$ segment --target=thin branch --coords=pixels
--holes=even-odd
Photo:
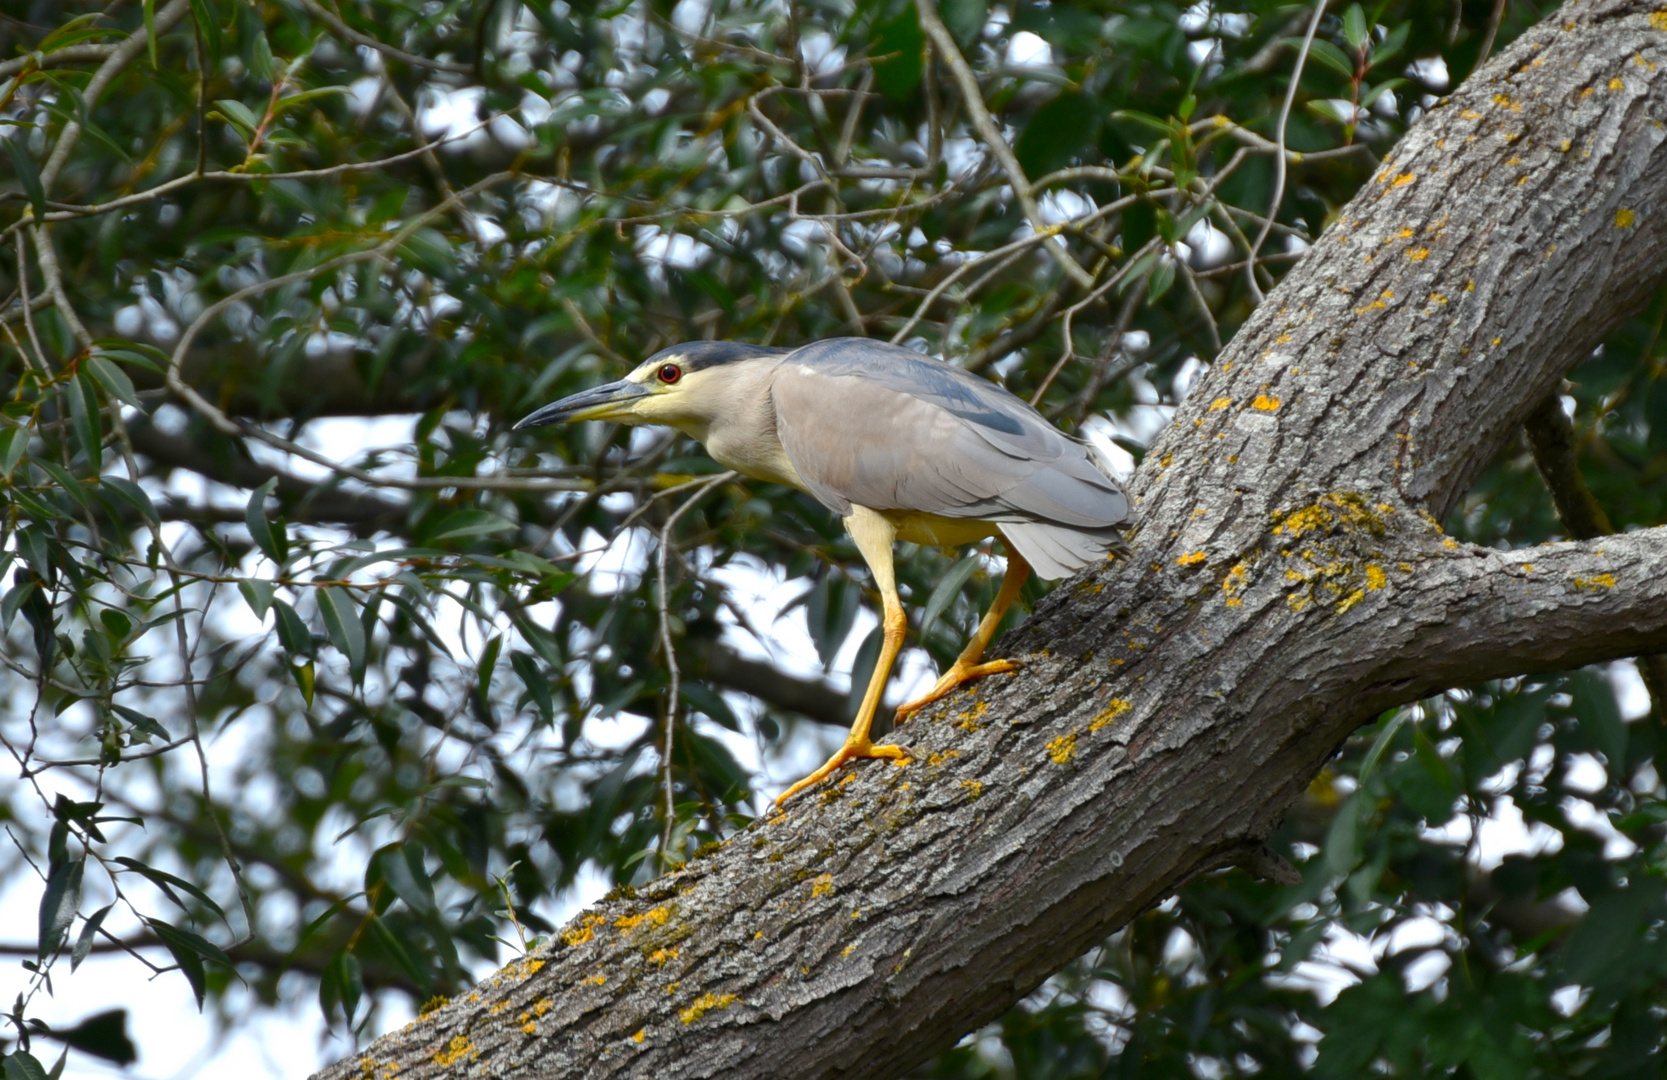
[[[1283,201],[1287,165],[1285,149],[1286,129],[1290,111],[1299,85],[1302,72],[1321,18],[1327,5],[1327,0],[1317,0],[1300,50],[1298,54],[1277,123],[1275,146],[1275,185],[1267,217],[1251,249],[1247,261],[1246,274],[1251,294],[1258,305],[1265,298],[1256,277],[1257,256]]]
[[[977,78],[939,14],[936,0],[917,0],[916,6],[922,27],[949,67],[975,129],[1000,164],[1033,230],[1045,238],[1048,249],[1067,276],[1084,289],[1093,287],[1093,279],[1071,256],[1058,237],[1059,229],[1045,225],[1032,187],[1014,153],[986,107]]]

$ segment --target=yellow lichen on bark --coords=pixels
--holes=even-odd
[[[696,999],[689,1008],[680,1011],[679,1020],[686,1025],[692,1024],[707,1012],[713,1009],[721,1010],[726,1009],[739,1000],[735,994],[719,995],[708,993]]]
[[[1115,722],[1116,718],[1131,709],[1131,703],[1125,699],[1113,698],[1108,702],[1107,706],[1095,715],[1089,726],[1089,731],[1096,731]]]
[[[1050,741],[1046,746],[1047,753],[1052,761],[1056,764],[1063,765],[1068,763],[1075,757],[1077,744],[1077,733],[1073,731]]]

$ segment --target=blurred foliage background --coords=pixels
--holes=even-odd
[[[998,379],[1128,466],[1237,327],[1425,108],[1550,7],[1450,0],[1298,7],[1266,0],[1189,7],[1118,0],[641,0],[633,3],[405,0],[11,0],[0,12],[0,613],[1,881],[40,897],[38,926],[9,926],[0,945],[25,985],[7,1016],[8,1078],[72,1053],[124,1063],[134,1052],[119,1013],[51,1032],[39,1019],[44,994],[71,1003],[93,952],[184,980],[220,1024],[235,1028],[264,1007],[316,997],[318,1027],[374,1035],[385,1004],[451,994],[539,938],[584,890],[643,880],[730,833],[840,734],[874,653],[860,560],[830,514],[800,494],[726,476],[685,439],[589,426],[509,435],[513,420],[682,339],[727,338],[778,344],[849,334],[896,340]],[[1468,688],[1385,715],[1346,745],[1274,839],[1302,868],[1303,884],[1278,888],[1233,871],[1199,878],[915,1076],[1658,1076],[1667,1005],[1661,732],[1634,664]],[[1617,528],[1666,521],[1667,409],[1659,301],[1573,375],[1571,444],[1586,482]],[[995,587],[986,555],[921,549],[900,560],[917,672],[950,661]],[[1468,540],[1517,547],[1566,533],[1524,441],[1503,453],[1447,526]]]

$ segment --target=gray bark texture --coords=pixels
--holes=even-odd
[[[1649,296],[1667,269],[1667,21],[1656,0],[1571,3],[1525,35],[1422,120],[1231,343],[1148,454],[1132,486],[1138,522],[1132,558],[1085,573],[1057,588],[997,650],[1025,660],[1018,674],[988,678],[916,717],[897,733],[912,764],[863,763],[676,873],[595,906],[550,943],[453,1001],[318,1075],[329,1079],[448,1076],[797,1078],[894,1076],[1006,1010],[1055,971],[1199,872],[1234,862],[1268,874],[1286,871],[1261,840],[1348,732],[1380,711],[1456,684],[1667,650],[1667,528],[1503,553],[1456,543],[1435,524],[1567,371]]]

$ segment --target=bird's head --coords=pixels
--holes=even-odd
[[[629,424],[662,424],[675,427],[701,439],[710,424],[735,407],[733,388],[742,366],[762,361],[771,361],[790,350],[725,342],[693,342],[667,348],[650,357],[622,379],[593,387],[538,409],[514,425],[515,430],[558,423],[597,420]]]

